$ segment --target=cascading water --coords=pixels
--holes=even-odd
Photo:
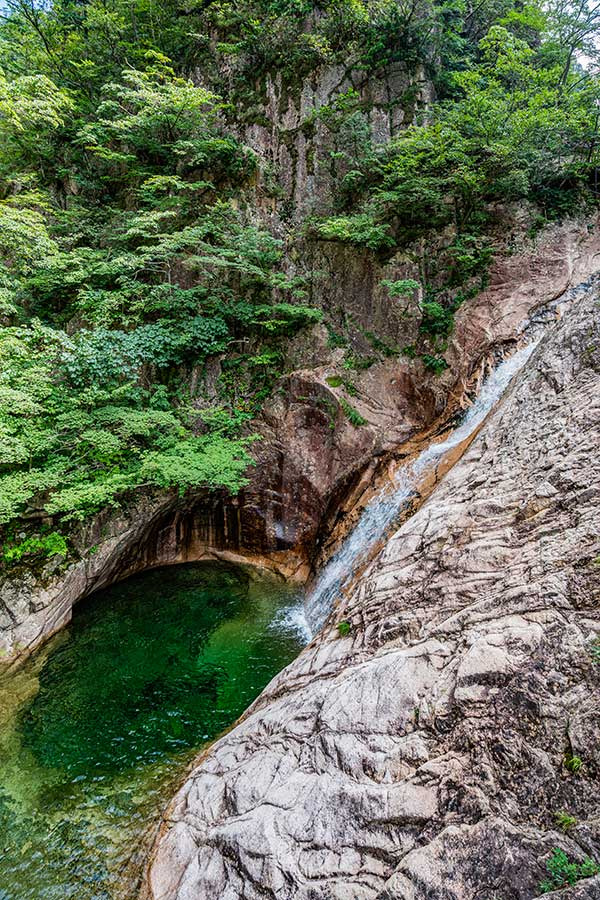
[[[446,440],[429,446],[410,464],[403,468],[396,474],[393,486],[382,489],[364,510],[356,526],[322,571],[305,602],[286,612],[287,622],[308,638],[314,635],[324,623],[332,608],[335,598],[356,572],[368,559],[373,548],[384,536],[415,492],[424,474],[433,469],[439,460],[450,450],[465,441],[481,424],[500,398],[517,372],[523,367],[538,342],[534,341],[500,364],[485,381],[476,399],[465,415],[461,423]]]

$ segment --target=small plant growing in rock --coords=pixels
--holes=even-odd
[[[326,376],[326,381],[329,386],[334,388],[343,387],[348,394],[352,396],[356,396],[358,392],[354,382],[339,375]]]
[[[432,372],[437,376],[441,375],[448,367],[448,364],[442,356],[437,356],[425,353],[421,357],[426,369]]]
[[[577,824],[577,819],[573,816],[564,811],[555,812],[555,820],[557,825],[565,834]]]
[[[565,755],[564,761],[564,765],[567,770],[572,774],[577,774],[581,769],[583,765],[582,759],[578,756],[573,755],[569,753],[570,754]]]
[[[346,621],[342,621],[337,624],[337,628],[339,636],[342,637],[347,636],[351,630],[351,626],[350,622]]]
[[[593,663],[600,665],[600,640],[596,640],[592,645],[590,649],[590,655],[592,659]]]
[[[539,884],[539,893],[548,893],[574,884],[583,878],[592,877],[600,872],[600,866],[587,856],[581,864],[571,861],[565,852],[559,848],[555,848],[550,858],[546,863],[546,867],[549,877]]]
[[[354,407],[342,398],[340,402],[341,407],[346,417],[354,427],[359,427],[365,425],[366,421]]]

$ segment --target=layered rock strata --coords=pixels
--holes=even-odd
[[[169,808],[153,853],[143,896],[155,900],[292,900],[471,900],[523,900],[537,896],[551,849],[561,846],[573,860],[600,859],[600,669],[594,654],[600,631],[600,303],[589,293],[552,327],[470,448],[411,519],[402,525],[334,611],[323,632],[268,687],[239,724],[205,753]],[[569,896],[600,898],[599,878],[582,880]],[[567,811],[577,822],[566,834],[557,828],[556,813]],[[349,621],[350,634],[340,637],[335,622]]]

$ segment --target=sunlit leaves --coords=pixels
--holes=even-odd
[[[66,117],[73,108],[73,100],[48,77],[41,74],[21,76],[9,81],[0,70],[0,128],[15,134],[23,134],[39,128],[55,128],[64,124]]]
[[[80,333],[74,341],[57,341],[53,331],[39,326],[35,329],[6,329],[0,333],[0,447],[3,456],[0,466],[0,525],[30,508],[43,508],[48,514],[80,519],[118,500],[121,494],[144,485],[184,490],[193,486],[224,486],[234,490],[243,483],[242,475],[249,462],[244,439],[228,437],[222,421],[213,434],[195,436],[193,428],[196,417],[183,405],[168,403],[163,409],[155,391],[143,389],[135,380],[140,362],[127,368],[119,358],[114,366],[115,346],[110,344],[111,334]],[[157,354],[157,343],[150,338],[144,353]],[[82,343],[93,340],[85,355],[81,351]]]
[[[0,256],[8,269],[19,275],[29,274],[44,260],[54,256],[58,253],[58,247],[55,241],[50,237],[44,216],[37,209],[25,208],[6,201],[0,201]]]
[[[510,19],[503,25],[495,23],[478,43],[478,56],[471,65],[455,72],[448,79],[453,96],[434,105],[421,122],[404,129],[384,148],[374,148],[363,175],[355,179],[358,208],[350,215],[339,216],[317,223],[315,229],[321,237],[360,244],[375,250],[412,241],[421,234],[451,225],[459,234],[478,227],[491,215],[491,204],[524,201],[538,203],[546,216],[560,215],[591,198],[588,184],[598,164],[598,133],[600,86],[592,74],[573,69],[564,79],[564,56],[548,56],[543,33],[530,43],[506,27]],[[523,22],[519,21],[520,30],[527,34]]]

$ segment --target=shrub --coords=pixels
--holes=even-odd
[[[449,335],[453,328],[454,324],[454,316],[452,310],[443,307],[440,303],[435,301],[422,303],[422,319],[419,327],[421,332],[429,335],[445,337]]]
[[[342,398],[340,404],[346,417],[354,427],[359,427],[365,425],[366,421],[355,408],[350,405],[346,400]]]
[[[564,811],[560,811],[555,813],[555,820],[557,825],[562,831],[567,832],[574,827],[577,823],[577,819]]]
[[[396,297],[411,298],[419,289],[420,283],[412,279],[402,279],[394,281],[386,280],[382,281],[382,285],[387,288],[390,297]]]
[[[325,240],[356,244],[364,246],[371,250],[383,250],[391,247],[395,244],[388,225],[375,222],[371,216],[367,214],[360,213],[355,215],[333,217],[314,224],[313,229],[317,236]]]
[[[436,375],[441,375],[449,365],[444,358],[440,356],[436,356],[429,354],[423,354],[421,358],[427,370],[432,372]]]
[[[68,547],[67,542],[63,535],[55,531],[41,536],[35,535],[27,538],[14,546],[6,548],[3,552],[3,560],[7,563],[16,563],[26,556],[30,557],[37,556],[48,558],[59,555],[66,556],[68,552]]]
[[[555,847],[550,858],[546,863],[546,867],[549,877],[539,884],[540,893],[549,893],[556,890],[573,885],[583,878],[592,877],[600,872],[600,866],[587,856],[581,864],[571,861],[563,850]]]
[[[342,621],[337,624],[337,628],[339,636],[343,637],[349,634],[351,630],[351,624],[347,621]]]

